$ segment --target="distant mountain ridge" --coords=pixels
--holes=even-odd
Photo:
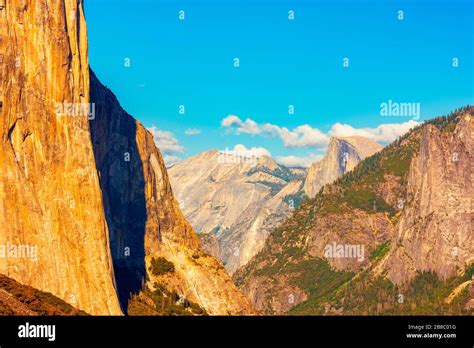
[[[240,157],[217,150],[206,151],[180,162],[169,169],[171,183],[185,215],[196,230],[206,250],[223,261],[227,269],[232,273],[247,263],[262,247],[271,229],[276,228],[308,196],[313,195],[323,184],[332,182],[351,169],[364,158],[380,150],[381,146],[368,138],[357,136],[331,138],[326,155],[322,160],[313,164],[309,169],[299,168],[290,168],[279,164],[270,157],[265,155],[258,158]]]
[[[254,158],[238,158],[213,149],[187,159],[169,169],[170,180],[175,194],[186,217],[198,232],[206,250],[223,261],[227,269],[232,272],[238,269],[260,250],[270,230],[291,213],[302,199],[301,194],[305,169],[290,169],[275,162],[272,158],[265,156]]]

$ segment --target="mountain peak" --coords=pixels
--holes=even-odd
[[[323,185],[330,183],[347,172],[351,170],[363,159],[372,155],[383,148],[383,147],[371,139],[361,136],[355,135],[344,137],[331,137],[329,145],[326,154],[321,161],[314,163],[310,166],[305,184],[305,191],[308,196],[313,197]]]
[[[280,165],[269,156],[264,154],[258,157],[239,156],[230,151],[206,151],[182,161],[169,169],[170,180],[183,212],[195,229],[200,233],[203,244],[209,247],[208,252],[221,259],[229,271],[233,272],[259,251],[274,224],[287,216],[292,209],[284,198],[300,191],[302,184],[301,173]]]

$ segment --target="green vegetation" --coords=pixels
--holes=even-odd
[[[454,277],[445,281],[440,280],[436,274],[431,272],[420,272],[411,284],[405,295],[406,302],[396,310],[394,314],[405,313],[412,315],[418,315],[429,314],[438,315],[469,314],[463,307],[469,299],[468,288],[464,289],[449,305],[444,301],[457,286],[466,281],[471,279],[474,272],[474,265],[472,265],[462,277]]]
[[[294,208],[296,209],[299,208],[302,202],[308,199],[308,196],[301,190],[296,193],[284,196],[282,200],[287,204],[288,204],[290,207],[292,202]]]
[[[469,105],[462,107],[455,110],[446,116],[442,116],[430,119],[425,121],[422,125],[430,124],[437,127],[439,130],[443,131],[452,132],[454,129],[458,121],[457,119],[460,115],[464,113],[468,113],[473,114],[474,112],[474,106]]]
[[[165,274],[170,272],[174,272],[174,264],[171,262],[162,257],[157,257],[159,258],[152,258],[151,261],[151,265],[150,270],[153,275],[157,276]]]
[[[336,309],[343,309],[343,313],[347,315],[460,315],[473,314],[464,308],[469,298],[469,292],[466,288],[448,304],[445,300],[457,286],[470,279],[474,271],[474,266],[471,266],[463,276],[449,279],[444,281],[439,279],[435,273],[429,272],[419,272],[406,289],[401,289],[383,277],[371,278],[367,271],[363,271],[357,277],[341,286],[328,296],[317,298],[311,297],[291,310],[289,314],[326,314],[325,307]]]
[[[391,206],[380,197],[373,191],[367,188],[366,189],[358,188],[354,184],[354,187],[348,187],[341,191],[340,194],[325,195],[323,198],[319,207],[318,213],[322,215],[346,213],[350,212],[354,209],[359,209],[371,213],[385,213],[392,214],[395,212],[395,208]]]
[[[152,316],[178,316],[207,315],[206,311],[197,304],[181,296],[175,291],[169,292],[163,284],[154,283],[154,292],[147,288],[143,290],[137,295],[132,295],[128,305],[128,315],[135,316],[141,316],[145,315]]]
[[[319,308],[319,304],[325,300],[331,294],[352,278],[355,274],[352,272],[342,272],[334,271],[325,259],[315,258],[304,260],[296,264],[292,264],[287,267],[287,271],[292,274],[291,283],[308,293],[308,300],[298,305],[291,310],[288,314],[314,314]]]
[[[265,246],[255,258],[233,276],[238,285],[244,284],[249,276],[261,276],[270,279],[283,276],[288,284],[296,286],[307,293],[308,299],[294,307],[289,313],[299,315],[336,313],[341,310],[346,314],[456,314],[465,313],[463,306],[467,301],[467,290],[463,291],[450,305],[443,301],[455,287],[470,277],[469,271],[465,276],[442,281],[432,274],[420,273],[407,288],[403,291],[383,276],[375,278],[366,271],[359,272],[356,276],[349,272],[339,272],[332,270],[326,260],[309,257],[306,247],[309,233],[314,233],[313,227],[318,224],[318,219],[337,219],[339,214],[348,214],[348,221],[355,209],[362,210],[368,214],[381,213],[386,215],[392,223],[396,224],[400,215],[397,205],[397,198],[402,198],[408,205],[411,199],[407,194],[406,182],[412,159],[419,153],[420,141],[424,125],[430,124],[445,132],[453,132],[459,119],[459,113],[463,111],[474,112],[474,107],[465,107],[452,114],[427,121],[411,130],[377,153],[360,162],[355,168],[331,184],[322,188],[313,199],[302,200],[292,216],[272,232]],[[380,261],[390,250],[390,240],[375,247],[369,258],[372,265]],[[267,297],[271,298],[276,288],[269,288]],[[283,200],[293,199],[290,195]],[[386,194],[388,188],[391,195]]]
[[[26,308],[39,314],[40,315],[51,316],[55,315],[62,316],[89,315],[85,312],[75,308],[61,299],[48,292],[43,292],[32,287],[21,284],[12,279],[0,274],[0,289],[8,293],[12,302],[17,301],[25,305]],[[13,304],[9,305],[8,301],[4,302],[0,301],[0,315],[21,315],[16,310]]]
[[[372,252],[369,258],[369,260],[373,262],[377,261],[387,254],[387,253],[390,249],[390,241],[386,241],[386,242],[379,244]]]

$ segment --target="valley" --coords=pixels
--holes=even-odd
[[[212,35],[212,57],[181,64],[188,51],[161,48],[175,41],[158,35],[133,41],[109,33],[90,43],[83,0],[4,1],[0,9],[1,33],[0,157],[0,316],[97,316],[414,315],[474,315],[474,184],[474,107],[449,104],[451,112],[435,117],[422,115],[420,103],[374,103],[369,97],[395,93],[390,89],[381,91],[354,79],[347,57],[340,73],[332,62],[320,72],[338,88],[335,92],[325,81],[323,97],[311,89],[317,79],[285,84],[282,72],[266,71],[269,64],[242,58],[242,65],[229,67],[217,60],[222,58]],[[156,67],[144,59],[119,58],[127,63],[117,69],[117,57],[107,44],[129,48],[130,41],[134,43],[133,51],[158,46],[164,55],[136,53],[159,60]],[[170,67],[178,61],[178,70],[198,78],[194,89],[183,85]],[[183,25],[166,33],[190,38],[194,32]],[[106,64],[97,53],[93,70],[89,51],[98,52],[108,46]],[[414,116],[398,123],[381,123],[384,116]],[[303,105],[287,108],[285,92]],[[102,16],[88,28],[101,33]],[[299,58],[306,77],[306,50]],[[299,69],[300,61],[293,61],[286,69]],[[353,91],[340,90],[351,79]],[[184,107],[180,99],[194,100]],[[218,72],[212,78],[207,66]],[[223,142],[234,147],[217,148]],[[235,98],[236,87],[244,94]],[[286,92],[271,90],[277,85]],[[465,100],[456,95],[450,101]],[[407,89],[403,79],[399,89]],[[414,84],[417,93],[424,89]]]

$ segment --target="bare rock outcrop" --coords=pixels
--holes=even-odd
[[[302,198],[302,177],[305,173],[303,169],[295,172],[291,169],[278,164],[271,158],[267,156],[256,158],[241,158],[235,155],[214,150],[201,153],[177,164],[169,169],[171,183],[185,215],[198,233],[203,239],[209,253],[219,258],[224,264],[227,270],[232,273],[245,264],[261,250],[269,233],[285,219],[289,216]]]
[[[325,186],[313,199],[306,202],[287,220],[271,234],[261,252],[233,276],[236,282],[257,308],[270,313],[282,313],[308,299],[294,310],[306,313],[368,313],[373,309],[357,302],[357,298],[362,299],[364,288],[389,301],[394,297],[388,296],[383,286],[414,290],[412,281],[421,277],[430,277],[440,284],[455,284],[451,299],[463,289],[469,289],[471,280],[466,279],[474,262],[472,188],[473,164],[473,121],[474,108],[467,106],[445,116],[432,119],[414,128],[378,153],[364,160],[351,171],[333,183]],[[331,303],[338,307],[324,309],[323,297],[330,293],[340,300]],[[353,247],[364,247],[363,257],[359,259],[351,252]],[[342,287],[348,291],[360,292],[355,299],[339,291]],[[334,245],[330,253],[326,253],[326,247]],[[465,308],[470,308],[472,301],[466,301]],[[292,294],[291,305],[286,296]],[[459,313],[459,308],[451,308],[454,312]]]
[[[474,195],[473,179],[474,167],[474,124],[472,115],[467,113],[461,116],[454,130],[442,132],[432,124],[424,127],[421,138],[419,155],[412,161],[408,177],[408,201],[396,230],[391,250],[383,266],[388,270],[388,278],[397,284],[405,284],[415,277],[417,271],[434,271],[442,280],[454,276],[466,269],[468,265],[474,263],[474,234],[473,230],[474,214],[472,202]]]
[[[326,154],[322,160],[314,163],[310,167],[304,185],[304,191],[309,197],[313,197],[317,194],[321,187],[332,182],[354,168],[360,161],[382,149],[381,145],[367,138],[360,136],[350,136],[346,137],[335,137],[331,138]]]

